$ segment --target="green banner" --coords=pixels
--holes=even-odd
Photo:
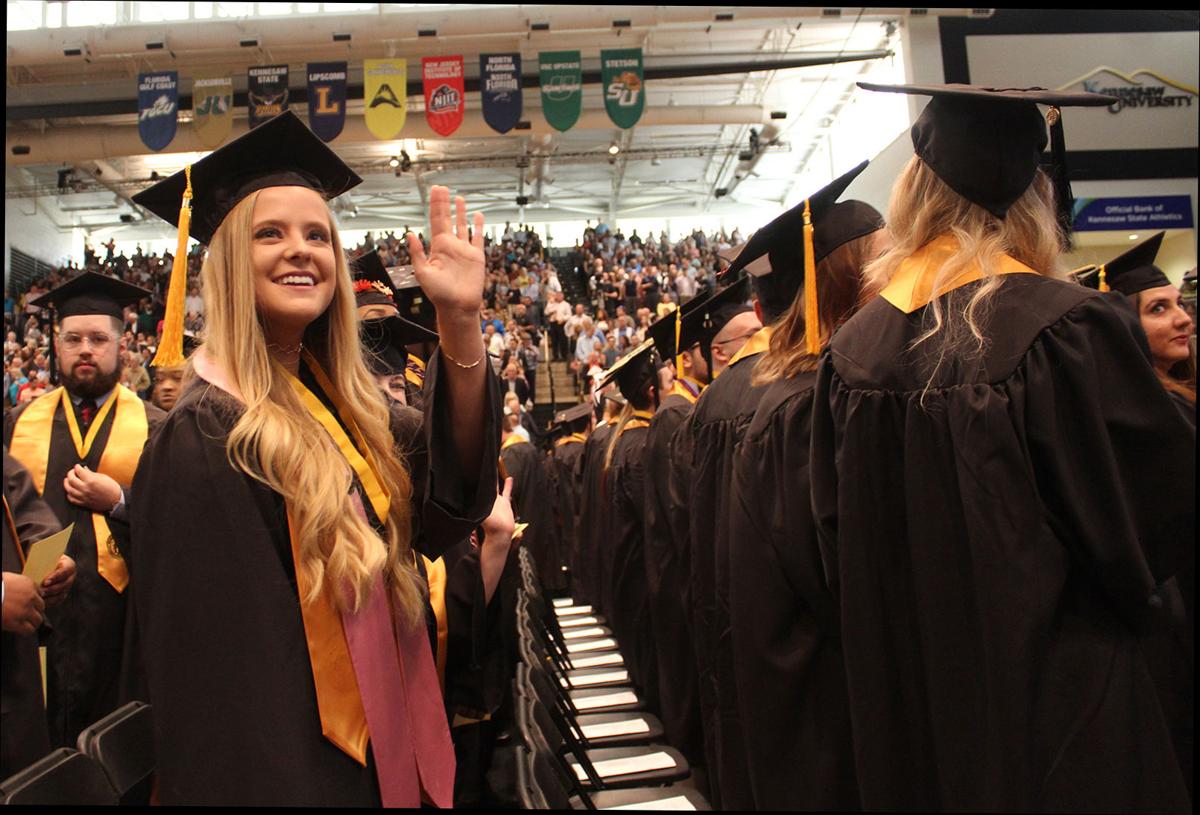
[[[542,105],[545,118],[550,125],[561,132],[567,131],[578,121],[582,106],[582,72],[580,51],[540,52],[538,57]]]
[[[640,119],[644,106],[645,88],[643,78],[642,48],[601,50],[601,79],[606,109],[611,120],[619,127],[626,129],[633,127]]]

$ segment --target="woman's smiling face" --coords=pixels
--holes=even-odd
[[[334,254],[329,213],[323,198],[314,190],[296,186],[269,187],[259,192],[254,208],[252,224],[252,259],[255,275],[255,291],[257,308],[271,335],[281,337],[299,334],[329,307],[335,292],[337,267]]]

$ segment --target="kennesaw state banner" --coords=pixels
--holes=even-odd
[[[422,63],[426,116],[431,128],[441,136],[448,137],[462,124],[464,112],[464,59],[460,56],[423,58]]]
[[[330,142],[342,132],[345,121],[345,109],[347,74],[347,62],[334,62],[332,63],[310,63],[307,67],[308,112],[310,128],[323,142]]]
[[[251,129],[281,113],[288,109],[288,65],[252,67],[248,68],[248,104],[249,124]]]
[[[487,124],[499,133],[506,133],[514,127],[520,119],[523,105],[523,97],[521,83],[521,58],[519,52],[498,54],[481,54],[480,59],[480,85],[483,115]]]
[[[369,59],[364,61],[364,102],[365,120],[369,131],[378,139],[385,140],[394,138],[404,126],[407,108],[407,65],[405,59]]]
[[[177,130],[178,75],[176,71],[139,74],[138,83],[138,123],[139,135],[146,146],[155,151],[163,150],[172,140]]]
[[[642,49],[601,50],[601,76],[606,109],[611,120],[619,127],[626,129],[633,127],[639,120],[644,107],[644,91]]]
[[[193,82],[192,91],[194,126],[200,142],[209,149],[214,149],[224,142],[231,132],[233,87],[231,76],[226,75],[202,75],[195,78]]]
[[[538,58],[542,106],[546,121],[553,127],[562,132],[569,130],[577,121],[581,113],[582,97],[581,51],[540,52]]]

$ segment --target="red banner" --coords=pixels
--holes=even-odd
[[[463,122],[465,90],[463,56],[459,56],[423,58],[422,63],[426,118],[431,128],[441,136],[450,136]]]

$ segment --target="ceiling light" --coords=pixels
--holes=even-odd
[[[400,159],[396,156],[392,156],[388,163],[390,167],[394,168],[399,167],[400,163]]]
[[[608,147],[608,153],[613,156],[617,155],[620,151],[620,147],[615,141]]]
[[[1129,236],[1129,240],[1137,240],[1140,236],[1136,234],[1130,234]]]

